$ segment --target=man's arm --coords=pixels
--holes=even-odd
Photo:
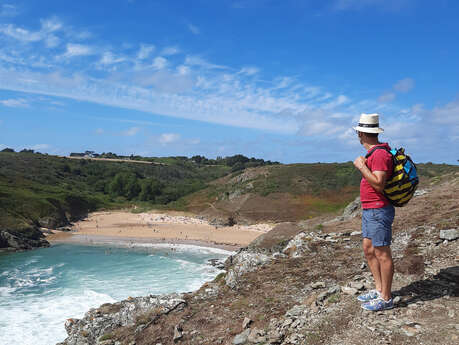
[[[368,182],[377,192],[382,193],[384,189],[386,181],[387,175],[387,171],[375,171],[371,172],[369,168],[367,167],[365,158],[359,155],[354,162],[355,167],[362,173],[362,175]]]

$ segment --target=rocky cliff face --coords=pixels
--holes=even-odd
[[[61,345],[85,345],[102,344],[106,345],[195,344],[264,344],[275,345],[312,344],[458,344],[459,311],[457,307],[459,300],[459,242],[457,238],[459,223],[459,175],[443,184],[427,186],[426,193],[413,199],[408,207],[397,210],[392,249],[395,262],[393,293],[396,308],[383,312],[373,313],[362,310],[355,295],[373,287],[372,277],[365,263],[361,248],[360,221],[357,217],[335,219],[320,227],[316,223],[282,224],[227,260],[225,274],[220,275],[213,281],[205,284],[196,292],[181,295],[143,297],[106,305],[88,312],[82,320],[68,320],[66,326],[69,337]]]
[[[0,229],[0,250],[12,251],[21,250],[27,250],[39,247],[48,247],[50,244],[44,237],[43,233],[35,227],[32,227],[25,229],[20,230],[22,231],[5,229]]]

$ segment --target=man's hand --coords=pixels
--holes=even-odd
[[[354,162],[354,166],[359,170],[362,170],[365,166],[366,168],[366,159],[362,156],[360,156],[356,158]]]

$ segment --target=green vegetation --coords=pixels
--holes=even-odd
[[[138,164],[126,162],[71,159],[33,153],[29,150],[19,153],[3,150],[0,154],[0,227],[12,230],[29,228],[31,224],[39,225],[62,226],[67,224],[66,220],[73,221],[80,218],[89,212],[97,209],[126,207],[135,204],[143,208],[156,206],[161,207],[186,195],[206,187],[208,182],[225,175],[230,171],[231,167],[223,165],[211,166],[197,164],[191,161],[171,158],[168,165],[154,164]]]
[[[112,339],[113,338],[113,334],[109,333],[107,333],[105,334],[99,338],[99,341],[103,341]]]
[[[182,209],[186,206],[181,198],[206,187],[208,183],[229,173],[250,166],[276,164],[271,162],[239,155],[223,158],[219,157],[214,160],[199,156],[191,157],[171,157],[161,158],[133,156],[119,156],[113,153],[96,154],[89,151],[83,154],[72,154],[79,160],[40,154],[26,148],[17,154],[13,149],[5,148],[0,153],[0,227],[11,230],[24,231],[32,225],[37,225],[54,227],[66,225],[68,221],[73,221],[85,216],[89,212],[101,209],[119,208],[137,205],[136,211],[167,207]],[[89,157],[123,159],[127,161],[111,161],[81,158],[85,154]],[[150,164],[136,164],[135,160],[152,163]]]
[[[317,214],[338,211],[357,195],[361,176],[351,162],[326,164],[299,164],[283,165],[273,162],[237,155],[223,158],[209,159],[202,156],[157,158],[153,157],[121,156],[111,153],[96,155],[101,158],[127,159],[124,161],[111,161],[79,158],[73,159],[40,154],[26,148],[19,153],[7,148],[0,151],[0,228],[23,232],[29,231],[31,225],[57,227],[82,218],[90,211],[137,206],[132,212],[141,212],[156,208],[185,209],[207,207],[216,200],[229,199],[231,195],[249,193],[274,199],[280,194],[287,195],[300,210],[307,208]],[[427,163],[418,165],[419,175],[430,178],[459,171],[459,166]],[[227,175],[223,182],[214,181]],[[261,167],[256,169],[244,170],[249,167]],[[135,161],[150,162],[141,164]]]

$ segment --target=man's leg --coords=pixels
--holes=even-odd
[[[363,248],[364,254],[371,272],[373,276],[375,282],[375,286],[377,291],[382,292],[382,283],[381,270],[380,263],[376,256],[375,247],[373,247],[371,239],[367,238],[363,238]]]
[[[379,247],[373,247],[375,257],[378,262],[378,266],[380,271],[380,278],[381,296],[385,301],[391,299],[391,289],[393,276],[394,272],[393,263],[390,246],[381,246]]]

